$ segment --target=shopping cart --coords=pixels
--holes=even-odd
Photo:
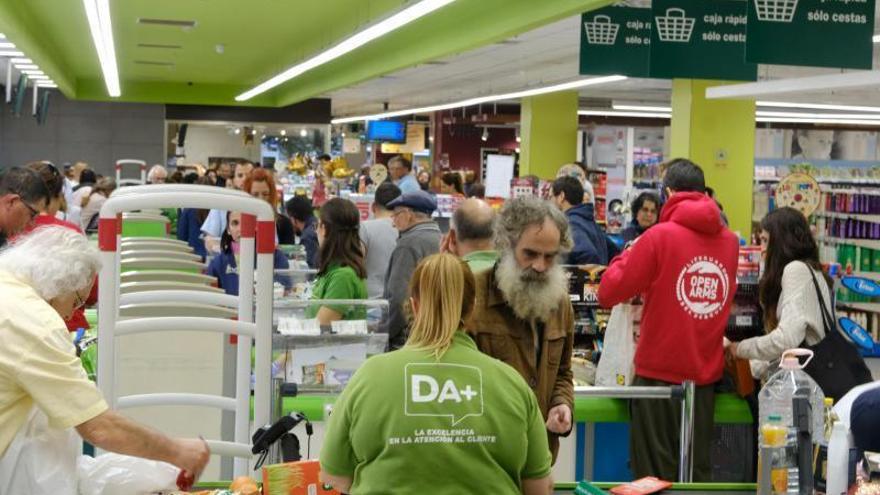
[[[658,34],[660,41],[688,43],[693,33],[695,22],[695,18],[686,16],[685,10],[678,8],[668,8],[665,16],[655,16]]]
[[[142,185],[146,184],[146,162],[141,160],[131,159],[120,159],[115,163],[116,180],[117,186]],[[122,170],[124,166],[129,166],[129,165],[138,167],[140,174],[140,179],[126,178],[128,179],[122,179]]]
[[[621,25],[617,23],[612,23],[610,17],[606,15],[596,15],[591,22],[585,22],[584,25],[588,44],[601,45],[614,45]]]
[[[772,22],[782,22],[791,23],[798,4],[798,0],[754,0],[758,20]]]

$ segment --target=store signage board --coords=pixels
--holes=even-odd
[[[880,284],[868,278],[853,276],[845,276],[841,281],[843,286],[857,294],[870,297],[880,297]]]
[[[851,319],[842,316],[838,321],[840,326],[851,340],[858,346],[869,351],[873,350],[874,346],[873,340],[866,330]]]
[[[583,75],[609,75],[618,74],[633,77],[649,77],[650,48],[652,24],[651,9],[620,6],[611,6],[582,14],[580,36],[580,65],[579,73]]]
[[[872,65],[875,0],[748,0],[748,14],[746,56],[747,61],[757,63],[861,69],[871,69]]]
[[[419,153],[425,150],[425,146],[426,126],[422,124],[411,124],[407,126],[406,139],[406,143],[402,144],[390,143],[381,143],[381,152],[385,154]]]
[[[757,80],[757,64],[745,62],[747,7],[746,0],[653,0],[652,7],[653,24],[650,54],[650,76],[658,78],[689,78],[752,81]]]

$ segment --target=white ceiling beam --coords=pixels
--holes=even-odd
[[[750,83],[716,86],[706,89],[706,99],[751,99],[770,96],[795,94],[808,92],[874,86],[880,85],[880,71],[860,71],[785,79],[772,80]]]

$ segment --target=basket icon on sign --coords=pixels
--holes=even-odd
[[[798,4],[798,0],[754,0],[758,20],[762,21],[791,23]]]
[[[675,42],[688,43],[693,33],[695,21],[695,18],[687,17],[684,10],[679,8],[668,8],[665,16],[656,16],[655,21],[657,26],[658,36],[661,41],[668,42]]]
[[[584,25],[588,44],[601,45],[614,45],[619,31],[620,24],[616,23],[612,23],[610,17],[606,15],[596,15],[591,22],[585,22]]]

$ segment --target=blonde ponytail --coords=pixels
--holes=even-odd
[[[410,296],[419,301],[419,311],[415,313],[406,347],[430,350],[438,359],[448,350],[456,333],[473,310],[475,293],[475,284],[473,274],[465,262],[450,254],[436,254],[423,259],[416,269],[410,283]]]

